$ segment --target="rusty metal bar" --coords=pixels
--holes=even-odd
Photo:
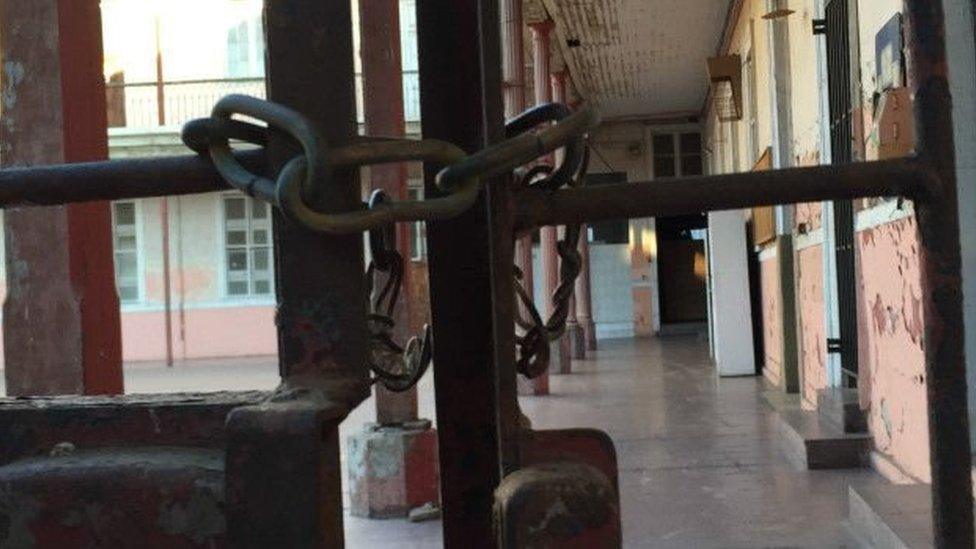
[[[313,232],[286,221],[277,209],[274,213],[275,268],[279,365],[283,380],[274,397],[262,405],[234,410],[228,418],[227,484],[228,522],[233,547],[343,547],[339,421],[369,395],[370,385],[366,366],[367,330],[362,236],[355,234],[337,236]],[[268,0],[264,6],[269,99],[300,112],[331,146],[345,146],[356,137],[351,4],[340,0]],[[311,206],[323,212],[350,211],[360,207],[358,170],[345,168],[332,172],[333,185],[317,188],[307,196]],[[269,132],[268,161],[276,171],[297,154],[297,143],[279,131]]]
[[[932,487],[932,508],[935,547],[944,548],[974,547],[973,502],[966,369],[964,355],[964,324],[962,304],[960,243],[952,103],[948,80],[943,3],[924,0],[906,0],[905,7],[908,23],[906,36],[910,53],[909,82],[914,93],[918,158],[933,168],[935,176],[918,196],[915,205],[920,240],[921,288],[924,316],[924,348],[926,368],[928,418]]]
[[[492,295],[499,283],[512,293],[511,242],[498,244],[506,236],[495,228],[496,220],[489,211],[501,199],[493,193],[502,180],[496,177],[471,209],[455,219],[428,223],[431,310],[436,344],[434,348],[435,382],[441,471],[444,541],[446,547],[495,548],[492,520],[494,493],[502,474],[504,455],[499,419],[502,398],[514,399],[513,297]],[[422,0],[417,3],[418,15],[422,132],[425,138],[447,140],[467,150],[478,150],[503,138],[497,2],[493,0],[458,0],[449,4],[433,0]],[[507,254],[504,281],[492,276],[492,264],[496,254]],[[439,166],[425,165],[427,192],[435,196],[440,192],[434,181]],[[512,378],[499,378],[499,362],[508,359]]]
[[[834,199],[880,196],[913,196],[934,174],[918,160],[903,159],[832,166],[820,166],[760,172],[751,172],[712,176],[683,177],[669,180],[578,188],[549,192],[531,189],[522,190],[515,198],[517,230],[527,230],[538,226],[572,224],[613,219],[678,215],[765,205],[788,204]]]
[[[9,211],[4,217],[7,273],[3,328],[6,389],[10,395],[64,394],[113,394],[123,392],[122,353],[119,302],[113,272],[111,208],[108,203],[95,203],[29,211]],[[58,0],[0,1],[0,48],[5,66],[16,68],[17,76],[3,79],[3,123],[0,127],[0,146],[4,165],[27,165],[107,159],[106,98],[101,69],[103,59],[100,10],[97,0],[62,1]]]
[[[157,158],[131,159],[29,167],[13,167],[0,170],[0,207],[43,206],[103,200],[115,200],[200,193],[226,190],[231,188],[217,172],[209,158],[195,155]],[[250,150],[235,153],[236,158],[247,168],[255,173],[267,173],[265,151]]]

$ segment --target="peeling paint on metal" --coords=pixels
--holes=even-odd
[[[545,514],[536,526],[529,526],[529,534],[545,533],[552,522],[570,516],[570,511],[563,500],[559,498],[548,507]]]
[[[197,485],[185,504],[174,502],[160,505],[158,523],[161,530],[169,535],[186,537],[198,544],[225,533],[226,529],[226,521],[223,509],[223,501],[218,500],[215,494],[220,493],[220,487],[201,485],[199,480]]]
[[[0,98],[3,102],[4,108],[8,109],[16,105],[18,98],[18,88],[25,78],[25,69],[22,63],[12,60],[3,63],[3,85],[0,91]],[[8,117],[4,117],[5,123]]]
[[[13,490],[9,485],[0,486],[0,549],[9,549],[33,547],[36,541],[30,529],[30,524],[37,516],[41,508],[36,499]]]

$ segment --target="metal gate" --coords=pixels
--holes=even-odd
[[[593,124],[584,109],[548,133],[507,137],[503,121],[498,2],[492,0],[417,3],[424,138],[443,140],[426,159],[428,197],[448,200],[414,207],[387,205],[366,213],[357,195],[356,154],[382,149],[388,158],[422,157],[411,144],[374,142],[358,148],[354,117],[351,13],[346,1],[278,0],[266,3],[269,96],[275,103],[242,114],[264,114],[273,131],[243,134],[225,109],[207,123],[222,139],[195,143],[210,150],[214,163],[245,189],[276,204],[278,319],[282,386],[271,395],[215,401],[215,397],[164,403],[67,399],[37,404],[16,400],[0,401],[0,468],[6,497],[38,469],[12,471],[1,465],[46,451],[52,440],[83,440],[124,445],[193,442],[224,451],[227,536],[232,547],[338,547],[343,546],[338,424],[368,394],[370,379],[361,232],[397,221],[428,220],[437,405],[445,546],[453,548],[544,546],[612,547],[620,544],[616,465],[612,444],[605,434],[588,430],[536,431],[525,425],[516,401],[516,372],[533,366],[517,359],[516,351],[534,343],[515,334],[514,238],[538,227],[874,196],[902,196],[915,201],[920,238],[935,542],[941,548],[973,546],[973,509],[960,280],[958,210],[950,96],[948,92],[942,2],[907,0],[918,140],[915,158],[566,189],[513,185],[509,169],[568,143],[567,135]],[[208,158],[188,157],[0,170],[0,205],[7,207],[182,194],[228,188]],[[142,483],[137,494],[159,494],[151,485],[178,480],[163,470],[110,480]],[[227,136],[265,142],[266,148],[233,156],[226,147]],[[537,524],[566,525],[558,519],[572,518],[568,528],[538,532]],[[51,488],[34,494],[55,494],[63,504],[68,494]],[[111,509],[136,509],[131,498]],[[489,151],[468,156],[456,148]],[[158,501],[140,502],[153,513]]]

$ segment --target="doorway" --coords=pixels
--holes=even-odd
[[[658,297],[662,334],[704,331],[707,327],[708,314],[707,295],[707,275],[705,246],[708,224],[706,215],[697,214],[675,217],[661,217],[656,220],[658,285]]]

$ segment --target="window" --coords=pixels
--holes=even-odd
[[[137,203],[133,201],[119,201],[112,204],[113,243],[116,284],[119,298],[122,303],[138,302],[141,298],[139,264],[139,246],[137,230]]]
[[[652,140],[654,164],[654,179],[679,176],[686,176],[701,175],[703,167],[702,160],[702,153],[701,134],[697,132],[688,132],[677,134],[667,133],[654,135]]]
[[[756,69],[753,57],[753,53],[751,49],[746,57],[743,68],[743,72],[746,78],[745,94],[747,113],[746,123],[747,123],[748,138],[747,149],[750,156],[747,161],[750,165],[739,169],[751,169],[752,164],[759,160],[758,111],[757,86],[756,79]]]
[[[680,145],[681,169],[681,176],[688,176],[701,175],[703,170],[702,152],[701,133],[684,133],[679,135]]]
[[[411,260],[418,262],[426,261],[427,253],[426,230],[426,224],[422,221],[418,221],[413,224],[412,231],[410,236],[411,242]],[[423,187],[419,186],[412,186],[408,188],[409,198],[418,201],[423,199]]]
[[[261,22],[258,18],[253,20],[244,21],[229,29],[227,36],[227,76],[231,78],[239,78],[260,77],[264,75],[264,41]]]
[[[675,159],[675,146],[673,134],[667,134],[658,134],[653,136],[654,178],[660,178],[673,177],[677,175]]]
[[[272,233],[271,212],[268,204],[242,195],[228,195],[223,198],[223,212],[224,226],[226,295],[235,297],[246,296],[270,296],[273,290],[272,249],[271,239]]]

